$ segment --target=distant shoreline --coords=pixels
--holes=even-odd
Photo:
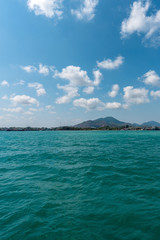
[[[67,126],[62,126],[64,127],[47,128],[43,127],[39,128],[29,127],[20,128],[22,127],[4,127],[0,128],[0,131],[5,131],[10,132],[8,131],[24,132],[31,131],[29,132],[42,131],[149,131],[154,130],[152,131],[159,130],[160,130],[160,127],[133,127],[129,126],[113,127],[105,126],[107,127],[95,128],[79,128]]]

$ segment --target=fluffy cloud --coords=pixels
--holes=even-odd
[[[147,103],[149,102],[148,95],[148,90],[144,88],[135,88],[132,86],[128,86],[123,89],[124,93],[124,99],[125,101],[128,105],[133,104],[140,104]]]
[[[156,12],[156,13],[149,16],[147,16],[147,13],[151,4],[150,5],[150,1],[148,0],[144,3],[144,1],[140,0],[139,1],[135,1],[131,7],[131,9],[130,16],[122,22],[121,29],[121,34],[123,38],[124,38],[136,32],[138,34],[142,33],[144,34],[144,38],[145,40],[154,37],[154,39],[151,40],[155,42],[155,38],[160,39],[159,38],[160,26],[160,10]]]
[[[78,19],[83,20],[83,19],[89,21],[93,19],[95,15],[95,9],[99,2],[99,0],[83,0],[83,3],[81,5],[79,9],[73,10],[72,8],[71,12],[74,16],[75,15]]]
[[[68,81],[68,84],[63,86],[58,85],[56,86],[60,89],[62,89],[67,93],[65,96],[58,98],[56,102],[60,104],[61,103],[66,103],[70,101],[73,98],[80,95],[78,93],[78,88],[80,87],[84,87],[83,92],[90,94],[93,92],[95,87],[99,85],[101,81],[102,75],[99,70],[97,70],[93,71],[94,79],[93,81],[89,79],[87,72],[83,70],[80,69],[82,68],[75,66],[67,66],[67,67],[62,69],[62,72],[55,71],[54,77],[58,77],[60,78]]]
[[[32,65],[25,66],[21,66],[22,69],[28,73],[37,72],[40,74],[47,75],[49,74],[49,68],[52,72],[54,68],[54,66],[48,66],[41,64],[40,63],[38,67],[36,67]],[[24,80],[21,80],[21,84],[22,82]],[[22,83],[21,85],[23,85]]]
[[[94,87],[90,86],[85,88],[84,87],[83,92],[85,92],[86,94],[90,94],[94,92]]]
[[[39,71],[37,71],[41,74],[48,75],[49,74],[49,70],[47,66],[40,64],[39,65]]]
[[[81,99],[77,99],[73,101],[73,105],[77,107],[81,107],[86,109],[89,110],[103,110],[104,108],[104,103],[102,102],[97,98],[92,98],[88,99],[80,98]]]
[[[155,99],[158,98],[160,98],[160,91],[151,91],[150,95]]]
[[[27,65],[29,66],[21,66],[22,69],[28,73],[31,73],[37,71],[37,68],[31,65]]]
[[[28,7],[32,12],[33,10],[36,15],[44,15],[49,18],[57,17],[59,19],[61,18],[63,13],[62,8],[62,4],[63,0],[28,0],[27,3]]]
[[[30,88],[34,88],[36,91],[38,96],[45,95],[46,93],[45,89],[44,89],[43,85],[37,82],[33,82],[35,83],[29,83],[28,86]]]
[[[112,69],[116,69],[123,64],[124,60],[125,59],[121,56],[119,56],[114,60],[108,59],[101,62],[97,62],[98,67],[100,68],[112,70]]]
[[[159,86],[160,86],[160,78],[155,71],[152,70],[148,71],[148,72],[144,74],[142,78],[144,83],[148,85]]]
[[[113,98],[117,96],[119,89],[119,85],[118,84],[114,84],[112,87],[112,91],[108,93],[109,96]]]
[[[99,70],[95,70],[94,72],[93,70],[94,80],[95,78],[94,83],[93,81],[94,86],[98,86],[100,84],[102,77],[102,75],[100,71]]]
[[[30,105],[34,104],[38,106],[39,106],[39,103],[36,99],[26,95],[16,95],[11,97],[10,98],[11,102],[15,105],[19,104],[24,105]]]
[[[9,87],[9,83],[5,80],[1,82],[1,86],[5,86]]]
[[[121,103],[117,102],[110,102],[105,104],[105,108],[110,109],[118,109],[122,107]]]
[[[88,99],[80,98],[81,99],[77,99],[73,101],[73,105],[77,107],[81,107],[84,108],[89,111],[90,110],[96,110],[101,111],[107,109],[118,109],[122,107],[121,103],[115,102],[113,102],[103,103],[100,99],[96,98],[92,98]]]
[[[55,72],[55,77],[58,77],[62,79],[68,80],[70,85],[75,86],[87,86],[92,84],[92,83],[88,76],[86,71],[81,70],[81,68],[79,67],[74,66],[70,65],[72,66],[67,66],[67,67],[62,69],[62,72]]]
[[[70,102],[71,100],[72,99],[77,96],[79,96],[78,92],[78,88],[71,86],[68,85],[64,86],[60,86],[58,83],[57,88],[62,89],[66,92],[66,95],[63,96],[56,99],[56,103],[58,104],[62,104]]]

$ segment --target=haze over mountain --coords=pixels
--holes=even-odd
[[[128,125],[129,126],[137,126],[142,127],[146,126],[151,127],[160,127],[160,123],[153,121],[146,122],[140,125],[141,124],[134,123],[134,124],[121,121],[118,120],[112,117],[107,117],[103,118],[100,118],[95,120],[91,120],[85,121],[74,126],[74,127],[81,128],[95,128],[108,127],[106,126],[111,127],[119,127]]]
[[[144,123],[143,122],[142,126],[146,126],[155,127],[160,127],[160,123],[159,123],[155,121],[149,121]]]

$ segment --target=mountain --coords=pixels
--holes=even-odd
[[[148,121],[150,122],[146,122],[141,125],[142,126],[155,127],[160,127],[160,123],[153,121]]]
[[[95,128],[108,127],[106,126],[111,127],[118,127],[122,126],[129,125],[131,126],[132,124],[120,121],[112,117],[108,117],[104,118],[100,118],[95,120],[89,120],[76,125],[73,127],[82,128]]]

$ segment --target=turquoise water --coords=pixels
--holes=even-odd
[[[0,132],[0,240],[118,240],[150,240],[160,240],[160,131],[155,131],[126,132],[120,131],[96,131],[88,132],[84,131],[70,132]]]

